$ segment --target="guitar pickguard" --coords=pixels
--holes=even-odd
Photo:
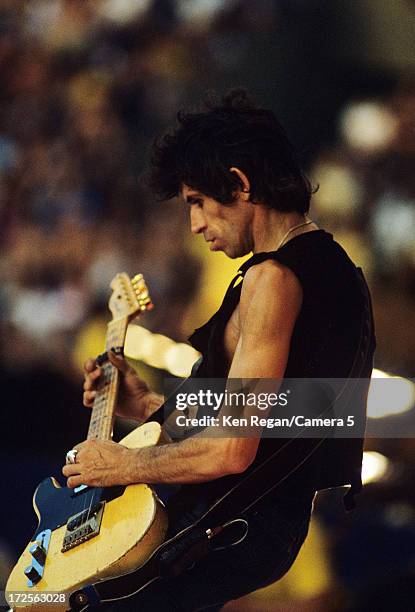
[[[79,493],[75,493],[73,489],[59,486],[55,479],[51,478],[47,478],[39,484],[34,496],[34,504],[37,509],[40,516],[39,523],[33,538],[35,539],[39,532],[43,532],[46,529],[54,530],[66,524],[71,517],[91,507],[102,501],[108,501],[121,497],[126,487],[121,486],[105,488],[96,488],[88,487],[84,489]]]

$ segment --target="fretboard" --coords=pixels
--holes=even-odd
[[[107,360],[101,367],[102,373],[93,406],[87,438],[106,440],[111,439],[114,419],[114,412],[118,390],[119,378],[119,371]],[[108,351],[114,347],[123,347],[129,318],[125,318],[113,320],[108,324],[106,337],[105,350]]]

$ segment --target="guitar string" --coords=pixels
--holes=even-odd
[[[96,414],[90,417],[95,419],[91,433],[95,433],[96,439],[109,439],[111,426],[108,412],[107,419],[103,418],[104,406],[108,401],[112,393],[115,393],[117,370],[109,361],[103,368],[104,372],[104,385],[108,387],[108,392],[98,396],[99,407],[94,405],[92,410],[96,409]],[[87,523],[91,515],[91,510],[94,506],[100,494],[97,487],[91,487],[82,495],[83,499],[81,504],[79,504],[80,499],[75,493],[72,497],[70,508],[70,517],[81,513],[81,518],[83,523]],[[113,321],[109,323],[109,327],[108,336],[106,342],[106,350],[110,350],[112,346],[119,346],[124,345],[126,329],[124,321],[120,320],[114,325]],[[88,506],[86,518],[83,516]],[[119,340],[122,336],[122,341]]]
[[[104,402],[101,399],[105,396],[98,393],[94,402],[93,411],[91,417],[94,421],[91,420],[90,424],[90,429],[88,433],[88,440],[90,434],[95,438],[94,434],[96,434],[97,426],[100,422],[102,417],[102,410]],[[90,514],[90,510],[92,506],[92,500],[94,496],[94,492],[89,489],[82,495],[81,511],[80,509],[82,519],[88,506],[88,510],[86,518],[83,522],[88,522]],[[103,381],[104,387],[106,382],[106,376],[105,367],[103,367]],[[92,422],[93,424],[91,429]]]
[[[91,433],[94,437],[99,437],[96,433],[99,426],[102,422],[102,413],[105,402],[106,401],[102,399],[106,396],[104,392],[102,395],[98,395],[99,408],[96,406],[96,414],[92,416],[94,416],[95,422],[92,428]],[[86,518],[84,522],[89,521],[90,513],[94,497],[94,490],[88,489],[83,496],[82,513],[81,518],[82,518],[88,506],[88,510]],[[104,364],[103,371],[103,384],[105,389],[107,374],[106,369]],[[95,409],[95,405],[93,409]]]
[[[116,368],[109,361],[104,367],[104,384],[109,387],[106,399],[102,401],[99,410],[99,417],[94,417],[98,423],[98,428],[95,423],[92,428],[97,430],[100,426],[101,431],[96,433],[96,437],[100,439],[106,439],[110,437],[110,430],[111,428],[108,410],[106,415],[107,419],[103,418],[103,409],[111,394],[115,392],[117,373]],[[121,323],[122,329],[119,329],[120,321],[117,326],[112,325],[108,335],[108,342],[106,347],[108,351],[108,343],[111,347],[117,345],[117,346],[124,345],[126,329],[122,320]],[[91,515],[91,511],[100,495],[96,487],[91,487],[83,497],[83,506],[81,519],[88,505],[88,509],[86,516],[82,522],[87,523]],[[72,515],[79,513],[79,505],[77,497],[75,496],[72,503]],[[121,343],[120,339],[121,335],[123,338]]]
[[[98,395],[99,408],[96,406],[96,413],[94,416],[95,422],[92,427],[91,433],[94,438],[100,439],[99,430],[98,432],[100,426],[102,432],[102,426],[103,420],[102,418],[103,408],[105,404],[105,392],[102,395]],[[83,496],[82,511],[81,519],[86,511],[86,515],[86,516],[82,522],[88,523],[91,513],[91,509],[95,500],[96,489],[90,487]],[[106,364],[103,365],[103,378],[104,390],[107,384],[108,374]],[[111,340],[111,330],[109,336],[109,340]],[[93,409],[94,411],[95,405]]]
[[[117,374],[116,368],[109,362],[106,363],[105,383],[108,379],[108,389],[106,401],[108,409],[108,406],[111,395],[115,393]],[[107,408],[106,414],[106,418],[101,419],[101,426],[100,439],[109,439],[111,426],[110,425],[110,412]],[[120,343],[121,330],[116,327],[112,327],[112,328],[109,334],[109,344],[113,346],[115,341],[118,346]],[[91,515],[91,510],[100,495],[97,490],[97,488],[93,488],[87,515],[86,521],[87,523]],[[108,368],[109,370],[109,381],[108,378]]]
[[[113,366],[108,368],[108,361],[104,366],[103,370],[104,374],[104,383],[106,390],[106,399],[101,403],[98,422],[98,428],[94,425],[95,433],[95,437],[98,439],[105,439],[104,435],[105,411],[104,406],[108,403],[109,391],[112,385],[113,373]],[[89,521],[91,514],[91,510],[95,502],[97,494],[97,488],[91,487],[85,496],[85,505],[83,511],[84,513],[89,502],[88,510],[87,512],[85,522]],[[109,345],[113,339],[113,330],[111,330],[109,334]]]
[[[91,514],[91,509],[95,501],[96,489],[91,487],[85,493],[83,497],[82,520],[83,523],[87,523],[89,521]],[[105,402],[101,402],[99,410],[99,417],[97,416],[95,417],[96,421],[91,432],[94,438],[100,439],[101,437],[97,431],[97,424],[102,426],[102,415],[103,407]],[[107,374],[105,366],[103,369],[104,375],[103,382],[106,386],[107,378]],[[86,511],[86,517],[83,516]]]

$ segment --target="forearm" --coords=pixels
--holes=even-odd
[[[75,447],[78,452],[75,463],[68,464],[63,467],[63,474],[68,478],[67,487],[76,487],[82,484],[97,487],[103,486],[126,485],[137,483],[173,483],[182,484],[209,481],[230,474],[244,472],[255,456],[257,442],[253,439],[225,439],[209,439],[196,436],[181,442],[139,449],[132,449],[109,440],[88,439]]]
[[[212,480],[228,474],[242,471],[247,466],[239,458],[237,452],[233,454],[227,441],[222,439],[216,440],[195,437],[181,442],[141,449],[132,449],[128,467],[128,480],[132,483],[142,482],[151,483],[194,483]]]

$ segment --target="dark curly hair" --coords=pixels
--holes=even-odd
[[[244,172],[250,180],[250,201],[265,204],[282,212],[296,211],[305,214],[309,208],[312,189],[310,182],[301,169],[296,154],[285,132],[272,111],[258,107],[243,88],[232,90],[218,102],[210,98],[205,101],[203,110],[199,112],[180,111],[177,116],[179,125],[154,142],[149,177],[149,183],[160,199],[169,199],[179,194],[183,183],[223,204],[234,202],[236,190],[241,187],[239,179],[235,173],[228,171],[233,165]]]

